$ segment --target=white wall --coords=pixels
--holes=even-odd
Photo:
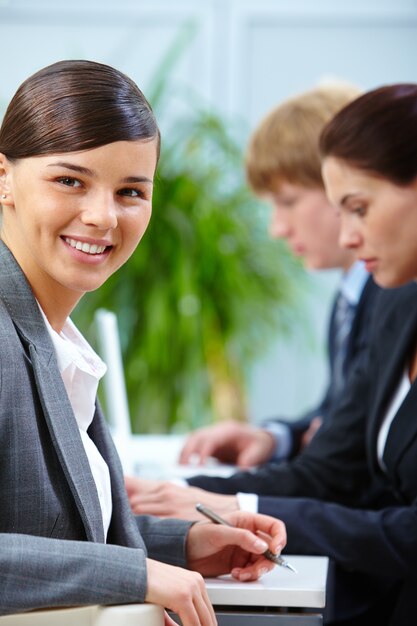
[[[328,78],[339,77],[369,89],[382,83],[405,81],[417,82],[417,6],[415,0],[316,0],[182,0],[100,0],[0,0],[0,105],[5,104],[25,77],[42,66],[62,58],[89,58],[113,64],[133,77],[145,91],[167,50],[184,26],[193,37],[173,72],[177,84],[187,86],[218,110],[243,121],[249,133],[263,115],[282,99]],[[324,348],[324,330],[327,322],[329,302],[338,274],[312,275],[312,287],[306,303],[311,321],[310,340],[306,341],[305,332],[286,342],[281,341],[271,348],[270,354],[256,367],[249,393],[250,412],[254,420],[276,413],[295,415],[320,397],[325,381]]]

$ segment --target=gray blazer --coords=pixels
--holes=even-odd
[[[57,366],[54,349],[30,286],[8,248],[0,240],[0,615],[49,606],[142,602],[146,593],[146,556],[177,565],[185,565],[184,543],[190,523],[176,520],[161,520],[148,516],[135,517],[131,513],[124,486],[122,469],[99,405],[88,432],[109,466],[112,487],[113,513],[106,544],[104,538],[100,506],[96,489],[74,415]]]

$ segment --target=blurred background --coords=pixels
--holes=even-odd
[[[162,132],[162,155],[156,183],[152,224],[131,261],[97,292],[86,297],[72,317],[92,342],[96,342],[93,315],[98,306],[114,311],[118,317],[133,432],[180,432],[227,417],[256,421],[276,415],[296,416],[319,400],[326,380],[325,348],[328,311],[339,276],[334,272],[307,273],[282,244],[268,240],[269,208],[254,198],[246,188],[242,160],[247,138],[263,116],[281,100],[324,82],[336,79],[351,82],[366,89],[390,82],[417,82],[417,0],[316,0],[117,0],[0,0],[0,107],[2,112],[21,81],[39,68],[63,58],[85,58],[111,64],[131,76],[147,96],[155,110]]]

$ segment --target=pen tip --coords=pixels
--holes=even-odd
[[[292,565],[287,562],[285,563],[285,567],[286,567],[292,571],[292,572],[297,573],[299,572],[292,566]]]

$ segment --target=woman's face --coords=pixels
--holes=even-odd
[[[153,181],[157,157],[157,141],[121,141],[84,151],[25,158],[12,163],[0,154],[0,180],[2,192],[8,196],[2,200],[3,210],[1,237],[17,259],[45,313],[57,309],[66,317],[83,293],[96,289],[129,258],[146,230],[150,219]]]
[[[376,281],[381,287],[396,287],[417,278],[417,176],[414,182],[406,186],[399,186],[387,180],[350,166],[345,162],[334,157],[326,157],[323,166],[323,175],[326,191],[331,202],[341,210],[341,221],[340,245],[355,251],[357,256],[364,261],[367,269],[373,274]]]
[[[340,268],[347,269],[354,261],[354,255],[351,251],[340,248],[338,243],[340,224],[340,218],[328,200],[324,190],[305,187],[288,183],[283,183],[277,192],[268,196],[273,208],[270,224],[270,233],[272,237],[285,239],[294,254],[303,258],[307,269],[321,269]]]

